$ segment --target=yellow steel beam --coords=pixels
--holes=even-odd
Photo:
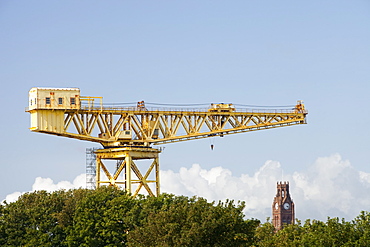
[[[212,104],[211,108],[202,110],[147,110],[143,102],[139,102],[138,107],[103,107],[102,97],[79,97],[86,105],[77,103],[78,107],[70,106],[67,110],[60,106],[52,108],[46,106],[39,108],[31,106],[27,111],[31,113],[31,130],[33,131],[100,143],[106,148],[95,151],[96,157],[96,188],[105,183],[112,186],[124,186],[127,191],[136,195],[144,188],[150,196],[160,194],[159,165],[159,154],[162,150],[151,148],[152,145],[184,141],[266,129],[305,124],[307,112],[300,100],[293,110],[245,110],[235,109],[232,104]],[[119,164],[113,176],[102,160],[116,160]],[[141,171],[134,161],[144,159],[152,160],[151,165]],[[150,187],[149,183],[155,183],[155,194]],[[136,191],[132,191],[132,184],[137,184]],[[102,174],[106,175],[107,180],[102,180]],[[149,179],[150,174],[155,179]]]
[[[59,128],[53,128],[54,125],[59,125],[50,120],[48,128],[32,128],[35,131],[89,141],[98,142],[105,146],[143,145],[158,144],[183,141],[194,139],[206,138],[210,136],[225,135],[294,125],[305,124],[307,111],[298,112],[294,110],[282,112],[277,111],[271,112],[237,112],[181,111],[145,111],[123,110],[99,108],[99,110],[93,109],[74,109],[64,110],[64,128],[61,132]],[[132,131],[132,138],[128,139],[120,139],[120,133],[125,130]],[[55,110],[47,113],[52,115]]]
[[[124,148],[120,148],[100,149],[95,151],[97,164],[96,169],[96,184],[98,188],[103,184],[107,184],[111,186],[118,186],[123,185],[125,189],[128,193],[132,193],[132,184],[139,184],[133,194],[135,196],[144,188],[150,196],[156,196],[160,194],[159,173],[159,161],[158,157],[161,150],[152,148],[146,148],[126,147]],[[118,167],[113,175],[109,171],[103,161],[104,160],[116,160],[120,162]],[[140,170],[134,161],[143,159],[152,160],[152,162],[148,168],[143,169],[145,176]],[[155,194],[149,186],[149,183],[155,183]],[[102,180],[101,171],[105,174],[108,180]],[[124,179],[118,179],[121,174]],[[151,174],[154,179],[148,179]]]

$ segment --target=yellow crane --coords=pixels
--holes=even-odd
[[[144,101],[139,102],[135,105],[103,104],[102,97],[86,97],[80,96],[80,88],[40,88],[34,87],[29,92],[29,107],[25,110],[31,114],[31,131],[61,136],[100,143],[104,148],[95,151],[96,157],[96,187],[105,184],[116,186],[123,186],[127,191],[135,196],[144,188],[148,194],[154,196],[160,194],[159,161],[159,154],[163,150],[152,147],[154,145],[184,141],[253,131],[294,125],[305,124],[307,112],[302,101],[298,101],[295,106],[288,109],[256,110],[249,108],[237,108],[232,104],[212,104],[205,108],[186,107],[173,109],[168,107],[147,108]],[[110,173],[104,160],[116,160],[118,165],[114,173]],[[138,160],[151,160],[149,167],[139,169],[135,162]],[[150,188],[149,183],[155,183],[155,192]],[[132,185],[137,185],[134,192]]]

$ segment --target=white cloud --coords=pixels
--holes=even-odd
[[[18,198],[20,196],[24,193],[21,192],[15,192],[6,196],[5,201],[10,203],[11,202],[15,202]]]
[[[284,175],[284,180],[289,181],[291,195],[295,203],[296,217],[302,220],[309,218],[326,221],[327,216],[345,218],[349,221],[359,214],[361,210],[370,210],[370,174],[355,170],[348,160],[343,160],[338,153],[330,156],[318,158],[306,171]],[[249,218],[253,217],[263,220],[271,215],[271,205],[276,192],[276,182],[281,180],[282,169],[280,163],[276,161],[267,161],[258,171],[251,175],[243,174],[234,177],[230,170],[220,167],[216,167],[209,170],[202,169],[200,165],[195,164],[190,168],[181,168],[178,173],[171,171],[161,171],[161,191],[171,193],[191,196],[196,195],[206,198],[211,201],[230,199],[246,201],[245,215]]]
[[[248,218],[252,217],[257,218],[264,219],[270,215],[272,200],[275,193],[277,177],[279,177],[281,173],[280,163],[275,161],[268,161],[252,176],[243,173],[241,176],[233,176],[230,170],[220,167],[216,167],[209,170],[202,169],[199,164],[195,164],[190,168],[181,168],[177,174],[172,171],[161,171],[161,191],[164,192],[191,196],[195,195],[206,198],[211,201],[217,201],[221,200],[232,199],[236,201],[241,200],[246,202],[246,206],[245,213]]]
[[[359,214],[361,210],[370,210],[370,174],[355,170],[348,160],[343,160],[338,153],[330,156],[318,158],[306,171],[284,174],[284,180],[290,181],[290,192],[295,204],[296,217],[302,220],[308,219],[316,219],[325,221],[328,216],[344,218],[349,221]],[[193,164],[190,168],[182,167],[178,172],[170,170],[160,171],[161,192],[172,193],[176,195],[197,196],[203,197],[210,201],[216,201],[229,199],[246,201],[245,214],[247,218],[257,218],[263,221],[271,215],[272,200],[276,192],[276,182],[281,180],[282,168],[280,162],[268,160],[252,175],[247,174],[233,175],[231,171],[222,167],[215,167],[208,170],[203,168],[198,164]],[[54,183],[52,179],[37,177],[31,191],[38,190],[45,190],[49,191],[86,187],[86,174],[80,174],[73,182],[65,181]],[[14,201],[23,193],[15,192],[5,197],[8,202]]]
[[[355,170],[350,164],[349,160],[343,160],[338,153],[328,157],[318,158],[308,171],[301,173],[294,173],[292,191],[296,204],[299,203],[297,210],[302,207],[303,211],[299,214],[304,218],[312,218],[311,214],[318,218],[325,220],[327,216],[336,217],[343,217],[349,220],[355,217],[362,210],[369,210],[370,204],[370,193],[369,189],[370,183],[370,174]]]
[[[86,174],[82,174],[78,176],[77,176],[72,183],[68,181],[62,181],[55,184],[54,184],[53,180],[49,178],[45,178],[37,177],[32,187],[32,191],[40,190],[53,191],[59,190],[62,189],[69,189],[78,188],[82,187],[82,188],[86,187]]]
[[[49,192],[56,191],[56,190],[65,189],[84,188],[86,187],[86,174],[82,174],[78,176],[77,176],[72,183],[68,181],[63,181],[56,183],[55,184],[51,178],[46,178],[38,177],[36,178],[34,183],[32,186],[32,191],[45,190]],[[8,203],[16,201],[22,194],[27,193],[25,192],[14,192],[14,193],[7,195],[5,199]]]

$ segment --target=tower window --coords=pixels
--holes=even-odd
[[[51,98],[50,97],[46,97],[46,102],[45,100],[46,105],[50,105],[51,103]]]
[[[282,197],[284,197],[284,191],[282,191]]]
[[[63,104],[63,98],[58,98],[58,104],[61,105]]]
[[[70,104],[72,105],[76,105],[76,99],[73,97],[71,97],[70,100]]]

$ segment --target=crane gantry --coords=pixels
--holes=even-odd
[[[247,108],[235,108],[233,104],[212,104],[207,108],[184,108],[180,109],[162,108],[147,108],[143,100],[132,106],[107,105],[103,104],[102,97],[86,97],[80,96],[80,88],[39,88],[35,87],[29,91],[29,106],[27,110],[31,115],[31,131],[49,134],[100,143],[104,148],[95,151],[96,157],[96,187],[105,184],[116,186],[122,185],[127,191],[135,196],[144,188],[150,196],[159,195],[160,191],[159,172],[159,154],[162,150],[152,146],[162,144],[233,134],[294,125],[305,124],[307,112],[302,101],[298,101],[294,108],[267,110],[255,110]],[[152,161],[144,174],[135,163],[136,160],[148,159]],[[118,165],[114,173],[110,173],[102,160],[116,160]],[[150,187],[149,183],[155,183],[155,194]],[[138,184],[134,192],[132,187],[133,184]],[[154,178],[148,178],[154,172]],[[102,171],[107,179],[103,179]]]

